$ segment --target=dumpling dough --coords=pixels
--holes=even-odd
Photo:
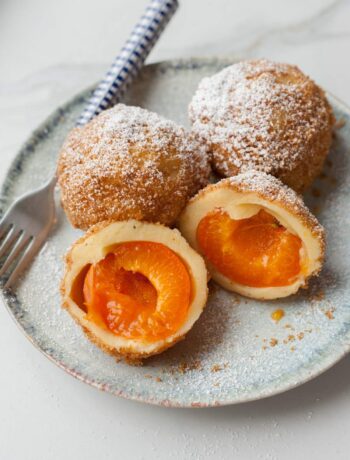
[[[89,338],[105,351],[112,354],[126,356],[129,360],[144,358],[159,353],[173,345],[179,340],[183,338],[200,316],[205,305],[207,297],[207,271],[202,257],[195,252],[176,229],[170,229],[159,224],[143,223],[133,220],[128,221],[100,223],[93,227],[80,239],[73,245],[66,257],[66,270],[62,283],[61,289],[63,300],[63,305],[82,328]],[[175,257],[188,274],[190,281],[190,294],[187,312],[184,320],[177,330],[158,339],[143,338],[141,333],[137,338],[131,334],[129,338],[124,329],[124,335],[110,329],[107,323],[91,321],[91,313],[86,307],[85,284],[88,271],[105,259],[107,255],[113,254],[113,248],[126,244],[127,247],[135,242],[137,250],[137,243],[147,244],[154,248],[156,243]],[[177,273],[162,273],[167,264],[162,264],[162,260],[158,257],[159,263],[155,268],[155,283],[150,272],[149,280],[157,290],[157,281],[160,276],[176,277]],[[164,293],[158,290],[155,311],[160,308],[160,298],[164,298]],[[151,254],[151,258],[155,259],[158,254]],[[136,272],[130,271],[132,277]],[[144,267],[147,271],[150,267]],[[170,317],[174,313],[170,311]]]
[[[248,297],[259,299],[273,299],[288,296],[297,292],[300,287],[305,287],[310,276],[318,274],[323,264],[325,245],[324,230],[297,194],[271,175],[253,171],[229,178],[208,186],[192,198],[180,217],[178,225],[181,232],[193,248],[203,255],[212,278],[223,287]],[[223,216],[234,225],[241,225],[260,213],[274,222],[259,230],[251,240],[241,231],[239,238],[245,242],[244,250],[246,254],[252,253],[253,257],[246,259],[239,251],[230,253],[230,246],[236,242],[229,238],[238,238],[233,232],[227,236],[222,236],[227,229],[219,227],[207,237],[212,239],[206,247],[207,255],[201,246],[199,229],[207,217],[214,214],[220,220]],[[281,271],[290,273],[293,268],[291,263],[297,263],[298,270],[285,286],[272,271],[271,278],[277,280],[272,286],[256,282],[253,271],[257,266],[260,274],[264,280],[264,266],[269,267],[269,259],[282,264]],[[235,269],[240,278],[247,277],[254,281],[245,283],[224,275],[222,271],[227,274],[230,269],[230,261],[228,253],[237,260]],[[275,246],[269,241],[270,248],[278,248],[269,253],[269,257],[262,252],[264,234],[271,240],[275,226],[279,245]],[[225,249],[215,247],[215,240],[225,237]],[[291,245],[291,253],[287,251],[283,259],[282,249],[286,251],[287,243]],[[254,250],[259,251],[259,256],[254,259]]]

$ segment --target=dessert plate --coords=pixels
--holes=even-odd
[[[191,407],[225,405],[263,398],[285,391],[311,379],[329,368],[350,350],[350,203],[350,110],[333,97],[329,96],[338,121],[338,127],[324,173],[305,199],[326,229],[328,242],[327,261],[320,277],[311,283],[308,290],[286,299],[262,302],[246,299],[228,292],[211,283],[209,301],[204,313],[184,341],[160,355],[149,359],[140,367],[130,366],[105,354],[89,342],[67,312],[61,310],[59,288],[63,267],[63,257],[69,245],[80,235],[79,231],[72,229],[60,207],[57,199],[58,221],[53,233],[12,295],[2,293],[2,300],[19,326],[35,346],[59,366],[75,377],[98,388],[123,397],[166,406]],[[187,105],[200,79],[216,72],[234,61],[225,59],[210,60],[191,59],[147,65],[125,99],[126,103],[148,108],[187,126]],[[60,145],[82,109],[84,99],[88,92],[84,92],[58,110],[35,131],[14,160],[2,188],[0,214],[19,195],[43,183],[53,173]]]

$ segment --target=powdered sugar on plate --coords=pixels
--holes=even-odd
[[[63,256],[69,245],[81,234],[70,226],[63,212],[59,209],[57,225],[47,244],[34,262],[13,296],[3,297],[15,319],[36,345],[67,372],[96,387],[125,397],[158,404],[182,406],[216,405],[239,402],[275,394],[297,385],[319,374],[340,359],[350,348],[350,312],[349,308],[350,282],[349,264],[350,254],[349,236],[350,232],[350,157],[347,152],[350,143],[349,112],[334,100],[337,117],[347,120],[333,146],[331,156],[332,166],[328,165],[323,176],[315,184],[321,196],[307,196],[308,205],[317,211],[320,220],[328,230],[328,250],[325,267],[318,280],[314,281],[309,290],[292,297],[269,302],[260,302],[241,298],[211,284],[209,302],[203,314],[185,340],[166,352],[145,362],[142,367],[135,367],[116,361],[89,342],[67,312],[62,310],[59,289],[63,268]],[[140,81],[129,95],[129,103],[147,100],[147,107],[178,121],[183,119],[183,114],[200,79],[221,69],[228,62],[184,61],[145,68]],[[7,204],[20,193],[47,180],[46,172],[54,168],[57,153],[64,138],[82,109],[85,94],[75,100],[55,117],[43,125],[23,151],[23,157],[17,159],[6,181],[5,200]],[[278,322],[271,320],[271,314],[277,309],[283,309],[284,315]]]

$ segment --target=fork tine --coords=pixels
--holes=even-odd
[[[22,232],[16,230],[14,226],[12,226],[10,230],[6,236],[0,248],[0,259],[8,252],[9,252],[16,242],[20,236]]]
[[[22,232],[19,237],[17,241],[14,245],[11,251],[1,267],[0,268],[0,277],[4,275],[13,262],[15,262],[15,261],[20,254],[29,244],[32,238],[32,237],[27,236],[26,237],[24,232]]]
[[[19,260],[18,263],[13,271],[4,285],[4,289],[10,289],[15,283],[20,275],[24,271],[40,248],[41,248],[42,244],[41,242],[34,239],[32,239],[22,255]]]
[[[8,232],[9,232],[12,227],[9,223],[8,225],[4,219],[0,221],[0,239],[4,238]]]

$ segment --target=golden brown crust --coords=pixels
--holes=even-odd
[[[167,349],[173,346],[178,342],[184,339],[185,335],[177,337],[171,342],[166,343],[155,352],[150,353],[140,352],[133,352],[129,349],[125,347],[118,350],[108,345],[104,342],[95,334],[87,328],[82,324],[78,317],[71,315],[75,322],[81,327],[83,332],[90,342],[99,347],[102,351],[118,359],[122,359],[130,364],[134,365],[138,365],[142,360],[147,358],[161,353]],[[69,308],[65,304],[61,305],[69,312]]]
[[[103,112],[85,126],[73,129],[68,136],[61,150],[57,168],[63,208],[74,227],[85,229],[103,220],[126,220],[131,218],[152,222],[156,221],[169,225],[173,223],[190,198],[203,186],[207,184],[210,171],[207,149],[204,142],[192,133],[188,133],[178,125],[144,109],[119,104],[111,109]]]
[[[78,320],[76,320],[77,324],[78,324],[82,327],[83,331],[88,339],[106,353],[119,359],[123,359],[130,364],[140,364],[140,361],[149,357],[157,355],[161,353],[167,349],[173,346],[178,342],[184,339],[186,336],[176,337],[172,342],[164,344],[162,348],[161,346],[156,352],[149,353],[139,352],[132,352],[127,348],[120,348],[118,351],[115,349],[106,345],[101,339],[85,327],[80,324]]]
[[[214,169],[222,176],[228,177],[253,169],[272,174],[297,191],[301,191],[308,187],[320,173],[332,140],[332,129],[335,120],[330,106],[322,89],[296,67],[286,64],[279,64],[264,60],[246,61],[230,66],[212,77],[204,79],[200,84],[188,110],[194,131],[206,139],[212,153]]]
[[[258,211],[261,207],[273,215],[290,231],[300,237],[303,243],[303,251],[305,263],[299,277],[290,285],[278,287],[255,288],[239,284],[225,277],[207,260],[207,267],[214,280],[225,288],[249,297],[261,299],[271,299],[283,297],[293,294],[301,287],[306,287],[309,278],[319,274],[325,257],[325,233],[323,228],[310,212],[299,195],[275,177],[258,171],[250,171],[230,178],[223,179],[218,183],[209,185],[192,198],[178,221],[179,227],[182,233],[194,248],[201,253],[197,238],[197,229],[199,224],[204,217],[215,209],[222,209],[232,215],[234,220],[249,217]]]
[[[210,184],[198,192],[189,202],[189,204],[194,202],[214,190],[225,188],[238,192],[245,193],[252,192],[264,200],[276,204],[299,218],[305,227],[309,229],[314,236],[322,242],[322,257],[324,256],[325,244],[325,232],[322,226],[306,206],[301,196],[299,195],[275,177],[268,174],[255,171],[250,171],[230,178],[223,179],[214,184]]]
[[[207,272],[203,261],[189,246],[176,229],[171,230],[160,224],[141,223],[135,221],[122,222],[104,221],[93,226],[71,246],[65,257],[65,272],[60,287],[62,298],[62,306],[82,328],[87,338],[105,352],[118,358],[122,358],[133,364],[143,359],[160,353],[184,338],[186,334],[193,324],[197,320],[205,305],[207,294]],[[109,330],[96,325],[88,322],[85,311],[74,293],[75,279],[80,278],[79,274],[84,269],[86,262],[80,263],[75,249],[89,246],[86,253],[91,254],[91,245],[92,239],[105,229],[113,236],[113,244],[118,243],[118,230],[114,231],[114,225],[123,228],[128,241],[132,241],[139,233],[133,234],[133,231],[138,232],[146,226],[153,235],[159,230],[171,236],[172,246],[178,247],[179,255],[187,266],[192,277],[193,287],[193,295],[190,306],[188,319],[178,332],[161,343],[144,347],[140,344],[136,348],[134,341],[125,339],[116,343],[104,340],[105,336],[103,332],[113,335]],[[109,231],[108,226],[113,226],[113,231]],[[182,242],[181,250],[178,241]],[[186,246],[186,255],[183,251]],[[106,246],[111,246],[109,241]],[[88,261],[87,266],[92,263]],[[82,289],[82,285],[77,288]]]

